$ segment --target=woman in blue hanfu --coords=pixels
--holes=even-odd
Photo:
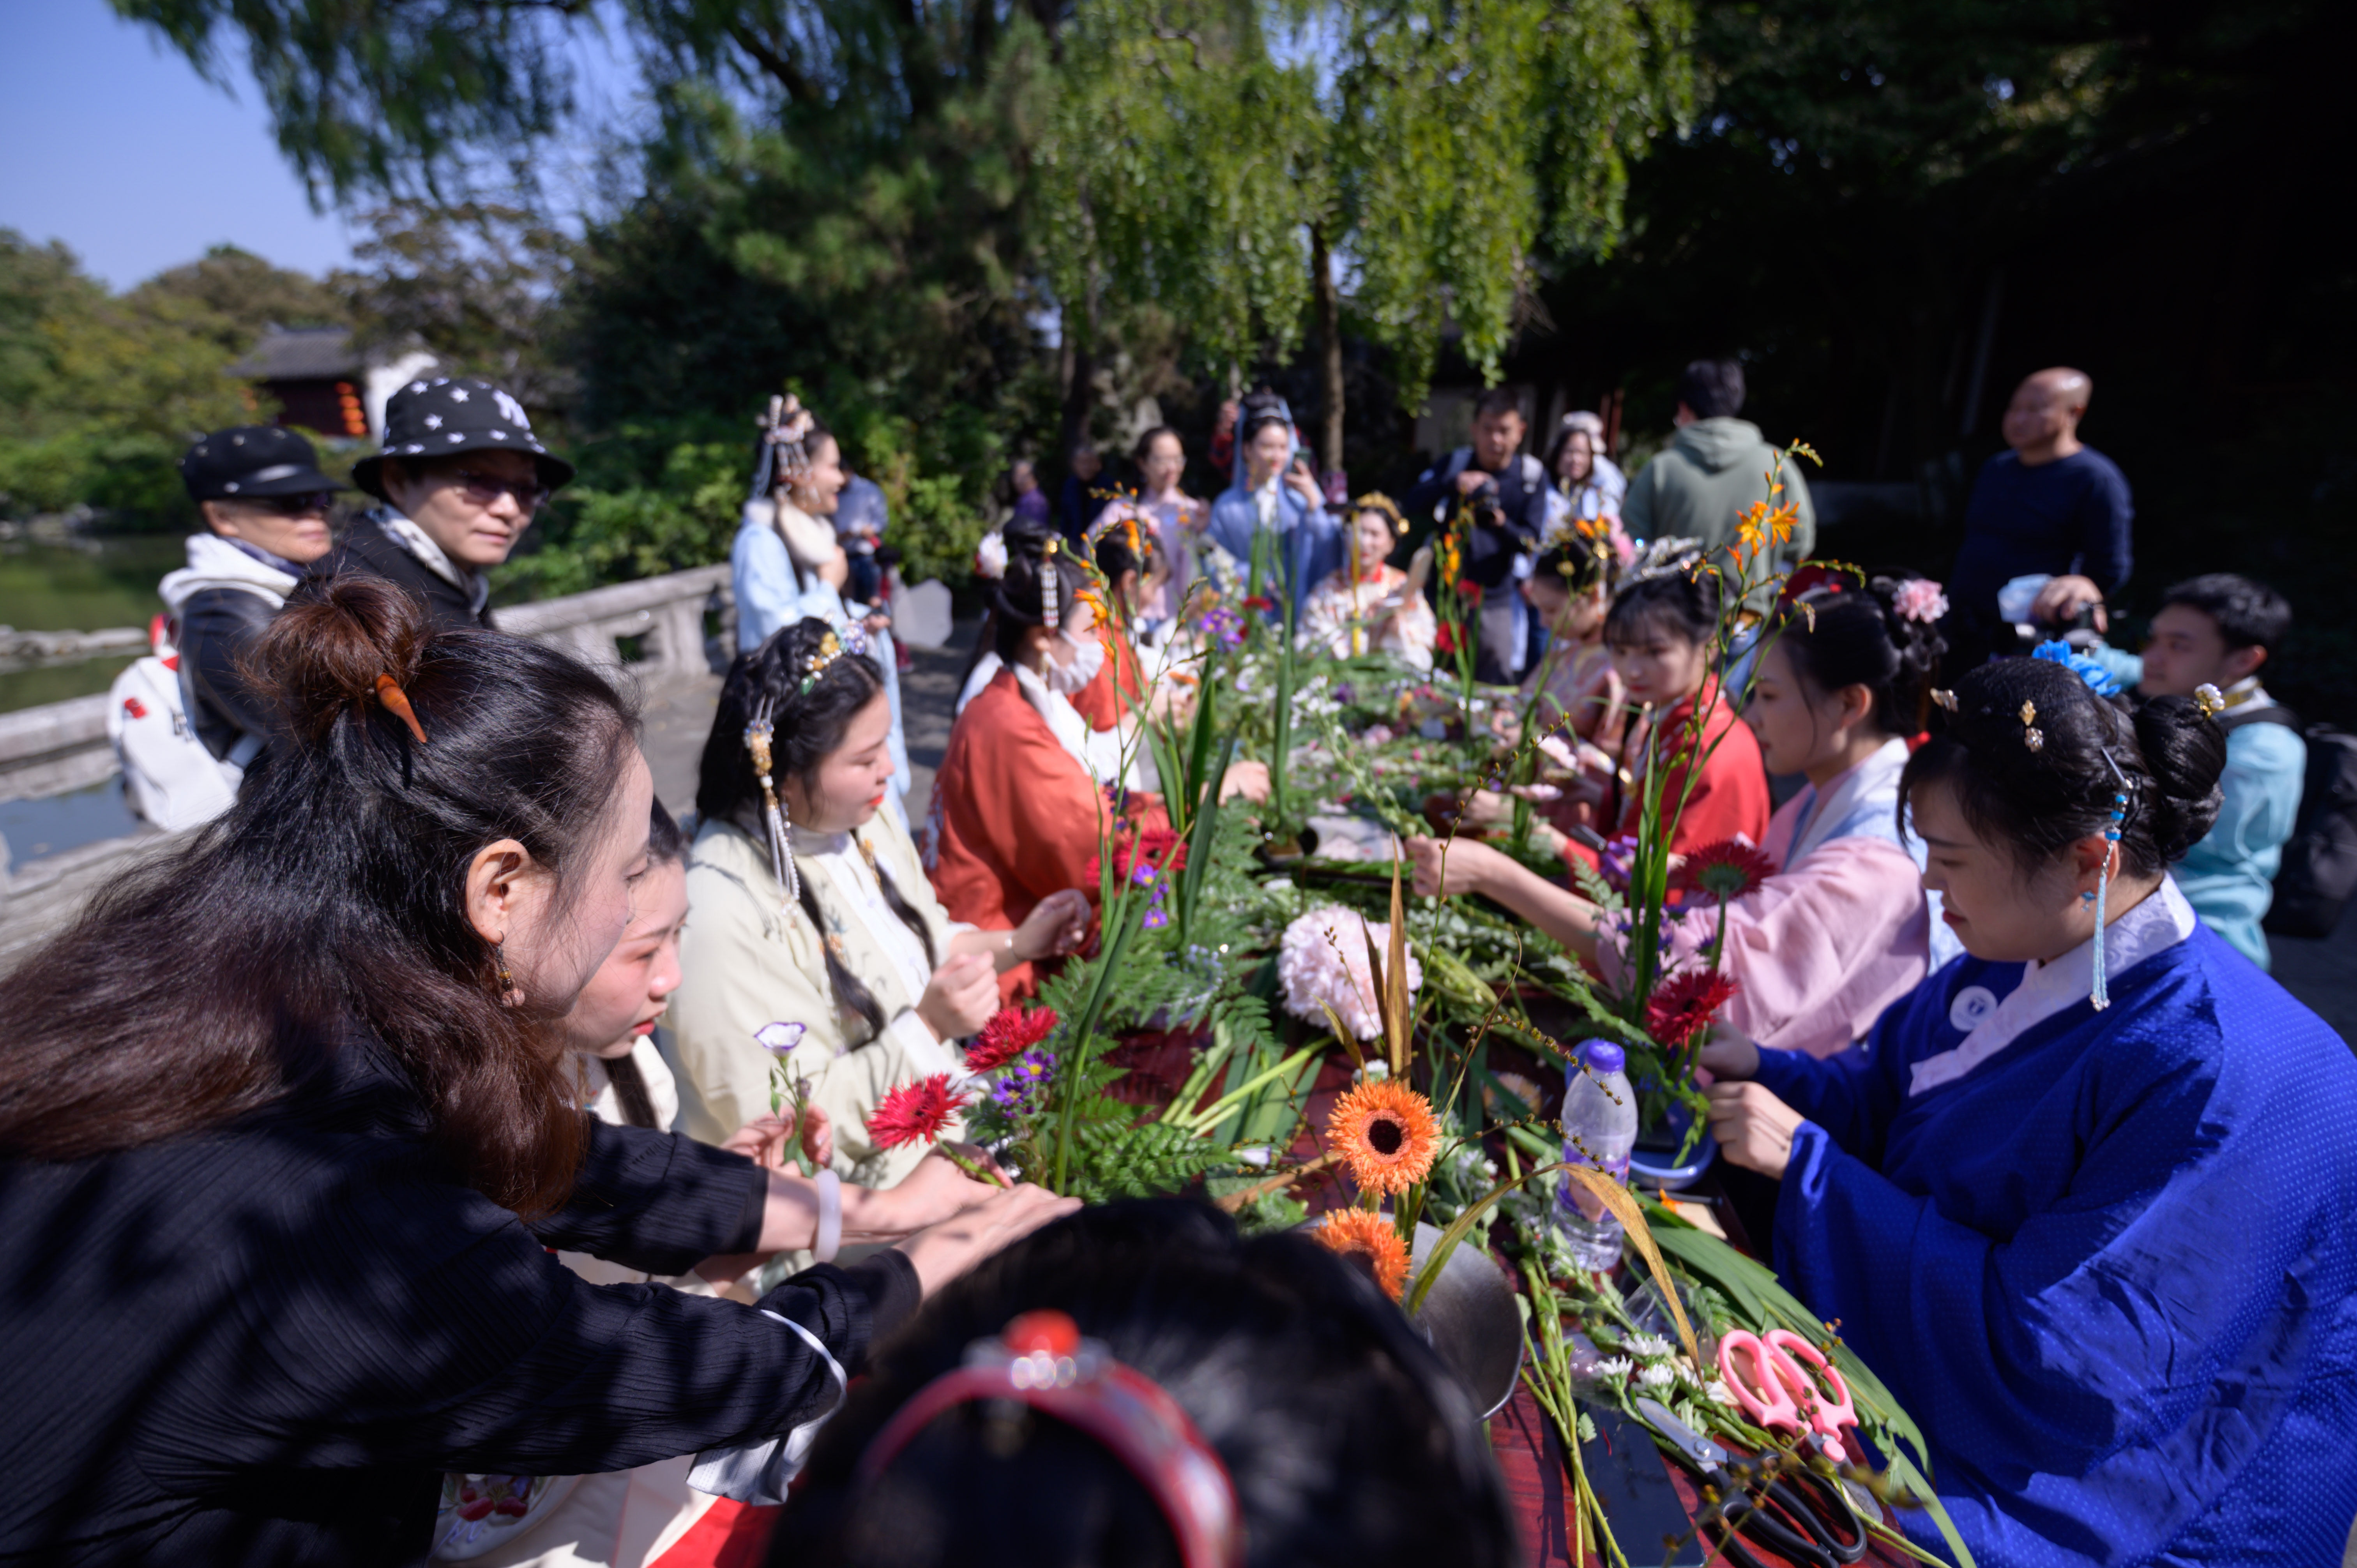
[[[1987,664],[1935,697],[1947,723],[1908,763],[1900,794],[1930,857],[1924,879],[1967,951],[1889,1010],[1859,1047],[1826,1060],[1722,1038],[1707,1047],[1713,1129],[1734,1161],[1781,1178],[1774,1229],[1777,1268],[1792,1289],[1880,1375],[1925,1430],[1938,1492],[1983,1568],[2076,1564],[2311,1564],[2341,1562],[2357,1497],[2357,1059],[2326,1025],[2198,920],[2165,870],[2212,826],[2224,753],[2211,693],[2123,709],[2100,670],[2056,643],[2036,657]],[[1907,1527],[1936,1546],[1921,1514]]]
[[[1258,594],[1275,602],[1282,586],[1287,591],[1297,618],[1308,593],[1343,563],[1340,521],[1329,512],[1306,455],[1298,447],[1290,410],[1282,399],[1262,392],[1245,400],[1239,424],[1235,482],[1214,501],[1205,532],[1204,569],[1225,597],[1244,597],[1253,586],[1255,544],[1265,534],[1271,542],[1261,546]]]

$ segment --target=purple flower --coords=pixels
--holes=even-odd
[[[1232,649],[1240,645],[1245,636],[1245,622],[1239,614],[1223,607],[1215,607],[1203,614],[1200,624],[1203,631],[1216,639],[1222,648]]]
[[[1149,930],[1160,930],[1169,924],[1169,916],[1157,901],[1146,911],[1142,922],[1143,928]]]
[[[806,1033],[806,1026],[797,1022],[771,1022],[755,1032],[756,1042],[773,1054],[782,1057],[797,1047]]]
[[[1031,1114],[1041,1109],[1058,1058],[1051,1053],[1035,1048],[1017,1059],[989,1091],[993,1102],[1009,1117]]]
[[[1132,880],[1137,886],[1146,886],[1154,882],[1157,875],[1155,866],[1142,859],[1134,868],[1132,874]]]

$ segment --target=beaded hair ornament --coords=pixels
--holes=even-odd
[[[772,748],[774,703],[766,695],[760,699],[743,733],[743,740],[752,762],[764,800],[764,817],[774,876],[788,891],[785,902],[788,906],[799,900],[799,880],[791,848],[791,830],[774,786]]]
[[[1110,1451],[1148,1492],[1169,1527],[1184,1568],[1239,1568],[1244,1560],[1244,1525],[1230,1472],[1180,1405],[1157,1383],[1114,1359],[1102,1342],[1082,1337],[1073,1319],[1060,1311],[1028,1311],[1011,1321],[999,1337],[970,1344],[963,1366],[920,1389],[871,1440],[857,1466],[857,1486],[870,1488],[912,1441],[943,1412],[959,1405],[982,1403],[994,1430],[1006,1423],[1011,1443],[1020,1444],[1022,1410],[1034,1411],[1077,1430]]]

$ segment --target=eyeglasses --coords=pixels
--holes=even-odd
[[[551,492],[537,480],[512,482],[466,470],[453,470],[448,477],[466,495],[469,500],[479,506],[490,506],[503,494],[512,496],[521,509],[526,511],[534,510],[546,500]]]

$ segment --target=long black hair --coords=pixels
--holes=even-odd
[[[249,660],[256,687],[277,699],[273,741],[230,809],[183,848],[154,858],[100,892],[77,920],[0,982],[11,1026],[0,1052],[0,1154],[61,1160],[138,1146],[224,1122],[282,1096],[349,1048],[373,1039],[416,1087],[437,1142],[477,1190],[520,1213],[547,1212],[569,1194],[586,1141],[554,998],[508,1005],[500,956],[468,918],[463,870],[485,846],[512,838],[557,876],[560,898],[603,832],[636,736],[634,710],[600,673],[554,648],[490,631],[434,629],[417,599],[380,577],[354,574],[307,583],[264,629]],[[427,737],[418,745],[382,682],[387,680]]]
[[[995,585],[989,601],[994,650],[1009,668],[1016,663],[1028,629],[1046,624],[1042,585],[1047,576],[1049,543],[1054,542],[1053,567],[1057,581],[1060,620],[1073,610],[1078,594],[1091,586],[1091,579],[1080,557],[1053,528],[1028,521],[1010,522],[1003,533],[1006,557],[1006,570]]]
[[[1717,573],[1694,565],[1700,556],[1681,554],[1650,564],[1640,564],[1639,574],[1623,579],[1615,590],[1602,632],[1608,646],[1633,644],[1650,629],[1663,628],[1686,642],[1704,645],[1716,634],[1722,608],[1721,586]]]
[[[1230,1219],[1202,1204],[1166,1198],[1095,1206],[1040,1230],[945,1287],[874,1359],[844,1412],[829,1424],[773,1541],[771,1562],[842,1568],[1176,1568],[1177,1545],[1156,1503],[1110,1451],[1051,1418],[1009,1419],[985,1403],[953,1407],[925,1428],[863,1495],[854,1472],[872,1436],[918,1390],[960,1363],[970,1342],[996,1337],[1020,1312],[1061,1310],[1121,1361],[1163,1386],[1227,1466],[1243,1515],[1251,1568],[1387,1568],[1445,1563],[1455,1568],[1499,1568],[1520,1558],[1502,1487],[1469,1396],[1402,1313],[1350,1262],[1296,1232],[1241,1240]]]
[[[808,667],[834,629],[814,617],[781,628],[756,650],[737,656],[726,677],[700,767],[697,810],[705,819],[733,823],[766,843],[762,795],[743,734],[755,711],[766,701],[770,710],[774,777],[780,789],[789,778],[809,785],[828,756],[841,746],[852,718],[886,693],[882,673],[871,655],[844,650],[829,661],[804,691]],[[826,976],[839,1009],[865,1019],[872,1035],[880,1034],[888,1021],[872,993],[836,955],[809,877],[801,877],[799,905],[821,938]],[[930,931],[881,864],[874,865],[875,875],[887,904],[921,942],[930,967],[937,959]]]
[[[1861,586],[1829,585],[1806,590],[1783,614],[1776,639],[1803,681],[1820,693],[1834,693],[1852,685],[1864,685],[1872,698],[1868,723],[1884,736],[1910,736],[1922,731],[1928,715],[1930,682],[1946,647],[1933,622],[1904,617],[1896,607],[1900,585],[1918,578],[1912,573],[1871,575]]]
[[[2043,659],[2016,658],[1987,663],[1964,675],[1953,692],[1953,710],[1937,703],[1934,735],[1910,760],[1901,779],[1901,813],[1922,785],[1946,782],[1965,822],[1985,840],[2005,843],[2022,870],[2035,872],[2072,843],[2106,830],[2123,777],[2130,798],[2119,843],[2123,874],[2142,878],[2157,875],[2208,833],[2219,811],[2225,750],[2223,733],[2190,699],[2171,696],[2147,701],[2131,715],[2118,700],[2097,695],[2070,667]],[[2035,727],[2040,743],[2033,748],[2025,736]]]

